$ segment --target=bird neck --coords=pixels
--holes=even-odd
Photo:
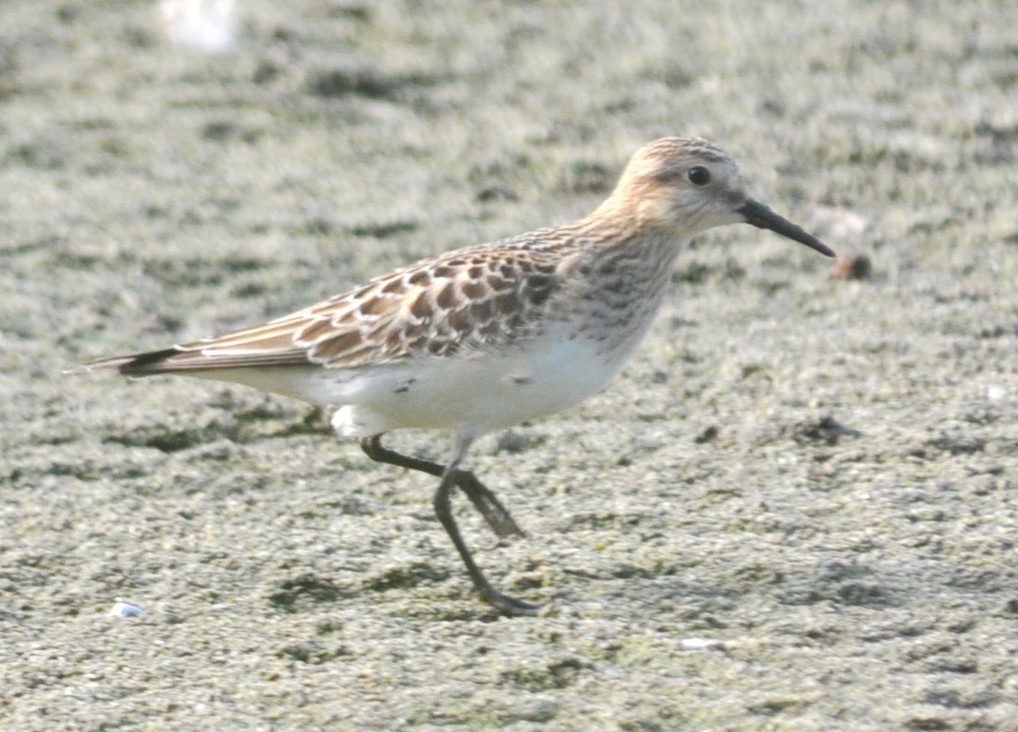
[[[653,227],[637,227],[616,216],[605,220],[596,213],[581,222],[588,235],[582,249],[580,272],[594,288],[622,294],[638,291],[645,297],[655,299],[662,294],[671,277],[674,263],[685,240],[671,231],[666,231]]]

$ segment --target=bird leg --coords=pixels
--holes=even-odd
[[[463,561],[474,586],[484,599],[506,616],[536,615],[540,607],[505,595],[494,588],[475,562],[461,535],[451,510],[451,491],[456,486],[460,486],[496,533],[502,536],[512,533],[522,535],[520,530],[506,510],[490,491],[470,471],[462,471],[457,468],[470,443],[469,439],[458,437],[455,455],[449,465],[443,468],[436,463],[406,456],[382,447],[380,440],[381,434],[362,439],[361,444],[363,450],[373,460],[440,476],[440,482],[433,499],[435,513],[446,530]]]
[[[491,491],[472,472],[455,469],[453,473],[453,481],[466,495],[497,536],[501,537],[516,536],[522,537],[526,535],[516,523],[508,511]],[[361,439],[360,444],[365,454],[374,461],[393,465],[407,469],[421,471],[436,477],[443,477],[445,468],[438,463],[405,455],[384,447],[381,443],[381,434]]]

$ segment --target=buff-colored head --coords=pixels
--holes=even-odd
[[[726,152],[710,142],[696,138],[667,137],[648,143],[633,155],[612,194],[593,215],[626,220],[626,224],[641,230],[666,231],[677,237],[689,236],[713,227],[737,223],[746,223],[768,229],[806,245],[828,256],[835,254],[819,240],[748,196],[744,179],[738,166]]]

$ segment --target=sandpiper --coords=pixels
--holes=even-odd
[[[648,143],[632,156],[611,196],[582,220],[442,254],[404,267],[292,314],[250,328],[157,350],[103,359],[83,366],[86,371],[109,369],[134,377],[169,373],[234,382],[321,405],[339,406],[331,422],[340,436],[358,439],[370,459],[437,476],[440,482],[433,498],[435,512],[457,549],[478,592],[506,615],[534,615],[540,607],[500,592],[485,577],[462,538],[450,506],[451,490],[459,487],[498,536],[524,535],[505,507],[472,472],[461,467],[472,441],[485,433],[566,409],[603,389],[629,359],[658,312],[675,260],[690,236],[716,226],[742,222],[773,231],[831,257],[834,253],[815,237],[748,196],[741,170],[724,150],[702,139],[670,137]],[[381,445],[382,434],[401,428],[447,429],[453,433],[453,452],[445,464],[400,454]]]

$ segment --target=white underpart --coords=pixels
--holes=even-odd
[[[346,404],[334,416],[332,424],[339,434],[346,437],[361,437],[406,427],[449,429],[471,437],[560,411],[581,401],[604,388],[621,366],[607,363],[597,357],[595,344],[586,340],[559,340],[548,338],[525,349],[470,358],[428,359],[402,365],[378,368],[360,375],[343,386],[347,398],[337,402]]]

